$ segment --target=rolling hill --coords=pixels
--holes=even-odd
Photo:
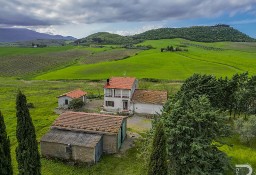
[[[0,42],[12,42],[25,41],[41,39],[46,39],[63,40],[74,40],[77,39],[71,36],[70,36],[52,35],[44,33],[40,33],[35,31],[23,28],[0,28]]]
[[[193,41],[204,42],[219,42],[223,41],[240,42],[255,42],[256,40],[241,32],[227,25],[221,25],[209,26],[197,26],[182,28],[162,28],[150,30],[142,33],[130,36],[122,36],[117,34],[113,34],[106,32],[101,32],[93,34],[81,39],[75,41],[75,43],[80,44],[86,45],[93,44],[125,44],[123,45],[132,44],[136,44],[148,40],[171,39],[177,38],[181,38]]]

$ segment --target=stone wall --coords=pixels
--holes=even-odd
[[[117,135],[105,135],[107,134],[103,135],[103,152],[107,153],[108,154],[116,153],[118,150],[117,145],[118,147],[117,142]]]

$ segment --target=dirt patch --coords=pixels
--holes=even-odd
[[[102,99],[88,99],[86,104],[84,108],[85,111],[88,112],[95,112],[99,113],[103,108],[103,106],[104,100]]]
[[[152,127],[151,120],[151,119],[139,116],[137,114],[133,116],[128,118],[127,123],[127,128],[131,129],[134,132],[138,132],[138,133],[147,131]]]

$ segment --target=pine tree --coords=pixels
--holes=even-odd
[[[40,175],[41,173],[41,169],[40,156],[38,150],[38,145],[36,139],[35,129],[28,109],[27,104],[26,96],[19,91],[17,95],[16,102],[16,110],[17,124],[16,135],[18,143],[18,147],[16,149],[16,157],[18,164],[19,175]]]
[[[3,175],[12,175],[13,173],[11,161],[10,148],[10,141],[7,135],[6,131],[6,127],[4,121],[3,115],[2,114],[0,110],[0,174]]]
[[[228,136],[230,127],[226,124],[227,122],[225,118],[216,109],[211,106],[210,102],[206,96],[201,96],[196,99],[188,99],[185,97],[171,103],[171,111],[164,111],[164,117],[166,133],[167,137],[168,137],[167,144],[171,169],[176,175],[194,175],[223,174],[229,168],[229,159],[225,153],[221,152],[218,148],[221,144],[219,138]]]
[[[159,122],[159,123],[156,128],[154,137],[153,142],[153,146],[149,164],[148,175],[167,175],[168,170],[167,161],[166,143],[166,139],[162,122]]]

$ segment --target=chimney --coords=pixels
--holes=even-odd
[[[108,78],[107,81],[107,85],[110,85],[110,82],[109,84],[110,80]]]

